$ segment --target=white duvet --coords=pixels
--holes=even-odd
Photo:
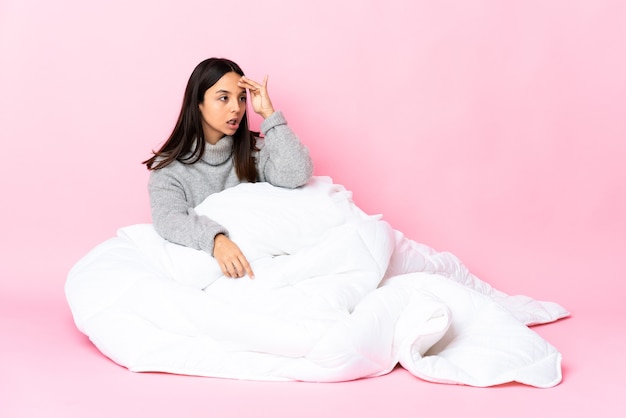
[[[131,370],[258,380],[341,381],[384,375],[399,364],[419,378],[434,382],[489,386],[515,381],[538,387],[552,387],[561,381],[561,354],[527,326],[554,321],[569,314],[559,305],[522,296],[508,296],[472,275],[456,257],[408,239],[379,218],[366,215],[351,201],[351,193],[325,177],[316,177],[304,188],[293,190],[277,188],[265,183],[243,184],[211,196],[195,209],[225,225],[252,265],[256,278],[229,279],[223,276],[214,259],[206,253],[166,242],[147,224],[126,227],[82,258],[69,272],[65,292],[77,326],[108,357]]]

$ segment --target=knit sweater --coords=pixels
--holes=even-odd
[[[205,216],[198,215],[193,209],[210,195],[239,184],[241,180],[237,177],[232,156],[233,140],[232,136],[225,136],[214,145],[207,143],[205,152],[199,161],[193,164],[186,164],[176,161],[163,168],[151,172],[148,185],[154,227],[159,234],[168,241],[207,252],[212,255],[215,236],[220,233],[228,235],[228,231],[225,227]],[[308,150],[298,139],[290,128],[281,112],[275,112],[261,123],[261,131],[265,138],[257,140],[256,163],[260,181],[281,187],[294,188],[301,186],[308,182],[312,176],[313,166]]]

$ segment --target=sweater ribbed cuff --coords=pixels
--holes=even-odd
[[[228,231],[221,226],[217,228],[213,228],[209,231],[199,240],[198,244],[201,250],[205,251],[212,256],[214,256],[214,251],[215,237],[219,234],[223,234],[229,237]]]
[[[282,112],[280,111],[276,111],[262,122],[260,128],[262,135],[266,135],[268,131],[274,127],[279,125],[283,125],[288,124]]]

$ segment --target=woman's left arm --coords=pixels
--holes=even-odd
[[[313,172],[313,164],[307,148],[302,144],[286,122],[282,112],[276,112],[262,122],[261,131],[265,137],[257,158],[260,181],[266,181],[276,186],[290,188],[295,188],[304,185],[311,179]]]
[[[253,110],[264,118],[261,127],[261,131],[265,137],[257,158],[257,165],[259,173],[259,180],[268,182],[273,185],[281,187],[294,188],[304,185],[311,179],[313,172],[313,164],[308,150],[300,141],[288,125],[286,120],[281,112],[275,112],[267,90],[267,83],[268,77],[266,76],[262,84],[256,82],[245,77],[241,78],[239,85],[249,90],[252,101]]]

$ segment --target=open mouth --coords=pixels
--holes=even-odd
[[[227,121],[227,125],[234,129],[237,129],[239,125],[239,123],[237,119],[232,119]]]

